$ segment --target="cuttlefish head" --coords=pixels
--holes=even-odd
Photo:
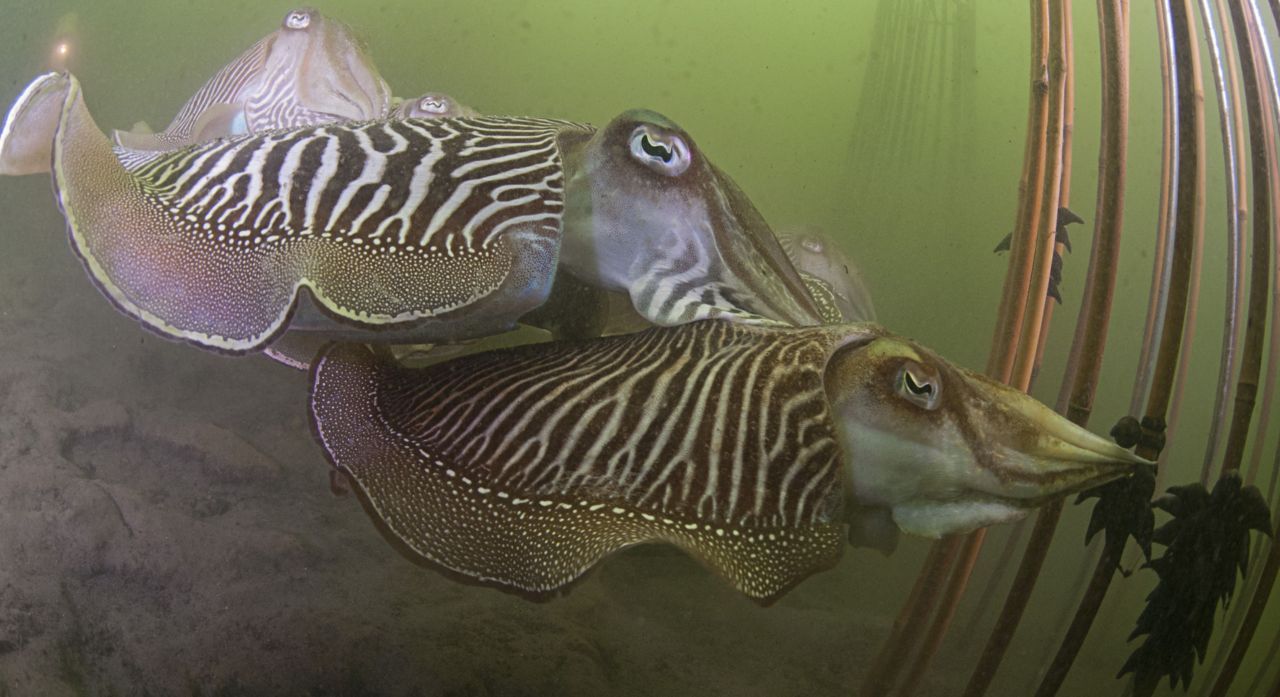
[[[860,269],[840,248],[833,239],[814,225],[800,225],[778,231],[778,238],[784,250],[798,271],[814,277],[829,285],[843,322],[872,322],[876,320],[874,305]]]
[[[402,119],[415,118],[440,119],[446,118],[473,117],[479,114],[476,110],[459,102],[447,94],[436,92],[428,92],[416,98],[403,101],[396,109],[395,116]]]
[[[853,505],[889,510],[898,528],[914,534],[937,537],[1011,520],[1048,501],[1126,475],[1137,466],[1151,464],[1108,440],[1081,428],[1024,393],[950,363],[910,341],[887,334],[837,349],[826,367],[824,381],[843,452]]]
[[[367,46],[348,26],[309,7],[292,10],[284,16],[280,28],[270,37],[259,83],[263,89],[276,89],[273,84],[289,91],[298,106],[320,117],[322,121],[378,119],[390,113],[391,92],[367,52]],[[256,118],[265,118],[267,114],[254,114],[251,104],[245,112],[253,132],[259,131],[252,122]]]
[[[623,113],[594,135],[579,151],[565,154],[567,173],[565,235],[561,251],[561,265],[588,282],[629,294],[636,309],[651,322],[666,326],[717,315],[749,320],[759,318],[796,325],[816,324],[820,316],[801,280],[766,222],[732,179],[715,167],[684,130],[658,113],[637,110]]]

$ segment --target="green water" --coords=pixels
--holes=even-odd
[[[839,567],[808,580],[773,608],[760,610],[708,573],[671,551],[635,550],[610,561],[566,598],[536,606],[484,589],[463,587],[405,562],[379,539],[354,500],[328,497],[324,461],[306,431],[304,378],[263,360],[219,358],[146,334],[103,302],[69,251],[45,178],[0,179],[0,354],[8,359],[0,377],[0,500],[0,619],[0,695],[11,694],[565,694],[853,695],[927,551],[927,541],[908,540],[892,558],[851,549]],[[882,323],[971,368],[984,366],[1006,262],[990,250],[1013,226],[1026,123],[1029,42],[1025,4],[993,1],[973,7],[935,0],[936,19],[907,31],[898,19],[919,2],[899,2],[896,13],[871,2],[430,2],[332,2],[320,9],[355,26],[398,96],[441,90],[486,113],[554,116],[602,124],[624,109],[647,106],[676,120],[776,225],[813,224],[826,228],[863,267]],[[288,5],[245,2],[10,2],[0,34],[0,97],[6,105],[42,67],[59,26],[70,29],[70,64],[100,125],[124,128],[142,119],[159,128],[214,70],[277,25]],[[1127,409],[1147,299],[1159,191],[1161,94],[1152,4],[1132,6],[1132,118],[1124,238],[1115,312],[1093,427],[1103,432]],[[1225,238],[1216,104],[1206,101],[1207,197],[1203,274],[1190,379],[1165,476],[1175,484],[1197,478],[1212,405],[1222,318]],[[1099,70],[1094,6],[1076,2],[1076,102],[1071,207],[1088,222],[1075,228],[1037,397],[1053,403],[1074,324],[1091,236],[1097,171]],[[991,694],[1021,695],[1058,641],[1055,624],[1089,558],[1080,543],[1086,511],[1069,509],[1025,621]],[[1122,691],[1111,678],[1129,651],[1123,642],[1152,579],[1145,574],[1117,584],[1062,694]],[[957,692],[989,631],[990,616],[964,635],[1008,528],[993,529],[966,602],[929,678],[927,694]],[[1276,625],[1274,607],[1255,644],[1265,645]],[[1258,645],[1243,673],[1258,670]]]

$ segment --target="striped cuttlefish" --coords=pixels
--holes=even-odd
[[[551,119],[521,117],[393,118],[295,128],[221,138],[176,149],[153,151],[115,147],[92,120],[75,77],[51,72],[32,81],[11,109],[0,137],[0,161],[23,161],[39,124],[51,123],[49,150],[56,196],[68,222],[72,243],[96,284],[117,307],[160,334],[228,354],[263,350],[289,331],[322,338],[398,344],[455,342],[503,333],[546,304],[560,279],[625,296],[644,321],[665,326],[711,317],[729,317],[745,323],[811,325],[828,320],[768,226],[743,192],[703,154],[689,135],[662,115],[639,110],[625,112],[602,128]],[[412,108],[440,107],[430,94]]]
[[[551,342],[471,355],[421,369],[409,369],[365,346],[333,343],[313,363],[310,410],[314,433],[336,471],[344,475],[385,537],[411,559],[458,579],[540,599],[564,591],[607,555],[631,545],[660,541],[684,549],[756,601],[769,603],[810,574],[833,565],[865,516],[886,517],[902,531],[935,538],[1017,518],[1046,501],[1123,476],[1146,461],[1061,417],[1024,393],[949,363],[931,351],[869,323],[788,329],[709,320],[580,342]]]

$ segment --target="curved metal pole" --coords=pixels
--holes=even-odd
[[[1236,404],[1223,465],[1224,469],[1238,469],[1249,427],[1260,368],[1262,339],[1265,331],[1268,276],[1280,273],[1280,258],[1269,270],[1270,254],[1280,251],[1280,218],[1280,154],[1276,150],[1280,127],[1280,91],[1277,87],[1273,59],[1256,2],[1231,3],[1231,15],[1240,54],[1250,133],[1250,158],[1253,177],[1254,215],[1252,222],[1253,242],[1248,316]],[[1252,597],[1251,603],[1238,602],[1226,624],[1228,628],[1214,661],[1216,676],[1210,694],[1225,693],[1256,628],[1256,619],[1248,614],[1265,605],[1271,589],[1278,546],[1272,543],[1264,565],[1254,564],[1243,597]],[[1273,336],[1271,351],[1273,359],[1279,349]],[[1276,507],[1273,491],[1267,494],[1275,511]],[[1271,483],[1280,467],[1279,452]],[[1273,307],[1271,318],[1276,323],[1277,308]],[[1272,294],[1276,292],[1277,279],[1272,281]],[[1259,441],[1266,434],[1260,426]]]
[[[1226,302],[1219,373],[1212,418],[1207,436],[1200,482],[1208,487],[1220,443],[1220,430],[1226,421],[1234,384],[1234,375],[1240,352],[1238,337],[1243,318],[1244,270],[1244,227],[1248,214],[1248,200],[1242,184],[1246,176],[1242,151],[1243,114],[1240,109],[1239,70],[1230,33],[1222,31],[1221,19],[1227,11],[1222,0],[1199,0],[1200,12],[1207,36],[1219,110],[1224,159],[1226,191],[1228,205],[1226,263]]]
[[[1167,280],[1159,283],[1163,288],[1155,299],[1161,307],[1153,335],[1160,340],[1149,380],[1145,375],[1139,375],[1138,384],[1148,379],[1145,414],[1150,417],[1164,418],[1168,411],[1177,374],[1187,303],[1195,229],[1201,217],[1201,206],[1196,193],[1203,185],[1203,149],[1202,94],[1195,34],[1190,22],[1190,9],[1186,0],[1166,0],[1158,3],[1164,36],[1165,60],[1173,66],[1168,72],[1176,78],[1168,85],[1172,96],[1167,102],[1178,115],[1169,121],[1176,138],[1164,155],[1171,162],[1170,171],[1176,173],[1176,189],[1169,192],[1168,199],[1179,203],[1169,211],[1172,225],[1165,273]],[[1124,545],[1108,541],[1070,628],[1036,693],[1038,697],[1057,694],[1100,609]],[[1150,447],[1140,443],[1138,453],[1152,459],[1156,454]]]
[[[1031,0],[1031,88],[1024,165],[1019,187],[1019,206],[1011,244],[1009,266],[1005,279],[986,373],[994,378],[1007,383],[1012,372],[1019,341],[1035,257],[1034,223],[1039,217],[1041,187],[1034,185],[1041,180],[1045,157],[1044,136],[1048,118],[1049,0]],[[979,548],[985,531],[980,530],[968,536],[944,538],[936,543],[920,572],[907,601],[912,607],[904,606],[862,685],[860,693],[863,697],[881,697],[891,691],[924,629],[923,620],[939,601],[953,563],[963,553],[967,559]]]
[[[1056,409],[1083,426],[1090,418],[1108,329],[1117,270],[1120,235],[1123,224],[1123,201],[1127,149],[1129,80],[1128,63],[1128,20],[1125,0],[1098,0],[1098,10],[1102,75],[1101,134],[1098,164],[1098,187],[1093,242],[1080,310]],[[980,697],[986,693],[1008,649],[1028,603],[1060,517],[1064,502],[1057,501],[1041,508],[1017,572],[994,628],[964,691],[964,697]],[[1068,106],[1064,110],[1064,134],[1069,140],[1074,99],[1073,70],[1068,70],[1065,97]],[[1069,192],[1068,164],[1070,148],[1063,147],[1064,169],[1061,198],[1065,205]],[[1068,13],[1065,36],[1068,65],[1073,65],[1073,39]]]
[[[1151,284],[1143,340],[1128,414],[1142,414],[1155,369],[1154,357],[1155,347],[1160,344],[1167,304],[1173,253],[1173,242],[1177,191],[1173,184],[1179,177],[1179,160],[1176,144],[1179,140],[1181,121],[1178,104],[1175,98],[1175,77],[1173,71],[1178,56],[1172,35],[1172,21],[1165,7],[1165,11],[1157,10],[1158,36],[1160,46],[1163,104],[1161,195]]]

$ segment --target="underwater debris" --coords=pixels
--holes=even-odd
[[[1060,207],[1058,212],[1057,223],[1055,231],[1055,242],[1063,244],[1066,251],[1072,252],[1067,225],[1071,224],[1084,223],[1084,219],[1066,207]],[[998,253],[1011,251],[1012,232],[1001,239],[997,246],[993,249],[993,253]]]
[[[1134,672],[1135,685],[1152,687],[1167,675],[1172,689],[1181,681],[1186,689],[1190,686],[1195,662],[1204,660],[1219,603],[1226,608],[1235,590],[1237,571],[1242,577],[1247,573],[1250,529],[1270,536],[1270,510],[1256,486],[1243,486],[1237,471],[1228,471],[1218,480],[1211,493],[1200,483],[1172,487],[1152,505],[1174,517],[1155,530],[1152,540],[1166,548],[1164,554],[1145,564],[1159,575],[1159,583],[1151,593],[1129,639],[1147,635],[1125,663],[1116,677]]]
[[[1069,254],[1072,250],[1067,225],[1083,223],[1084,219],[1066,207],[1059,207],[1055,232],[1055,242],[1061,244]],[[1062,303],[1059,287],[1063,262],[1061,254],[1055,249],[1053,254],[1048,287],[1046,293],[1047,297],[1054,299],[1058,304]],[[1011,250],[1012,233],[1008,233],[994,248],[993,253],[999,253]]]

